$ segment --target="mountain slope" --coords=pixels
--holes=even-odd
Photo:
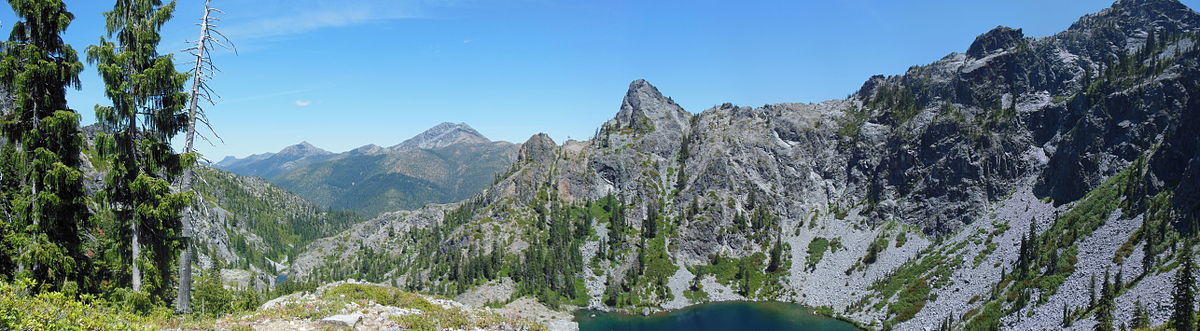
[[[423,149],[436,149],[458,144],[484,144],[492,142],[465,123],[442,123],[411,138],[397,145],[390,147],[389,150]]]
[[[319,153],[315,147],[290,147],[279,153],[264,156],[258,155],[242,159],[226,159],[216,166],[244,175],[258,176],[294,192],[318,205],[330,208],[353,211],[366,215],[375,215],[382,212],[417,208],[429,203],[443,203],[462,200],[493,183],[495,175],[511,165],[517,146],[506,142],[492,142],[466,124],[443,123],[397,145],[385,148],[374,145],[368,145],[340,154]]]
[[[213,268],[224,269],[223,276],[236,276],[239,286],[251,286],[265,290],[273,285],[278,275],[286,274],[289,263],[312,241],[338,233],[364,219],[350,212],[334,211],[319,207],[284,189],[258,178],[239,175],[199,164],[196,169],[196,175],[193,187],[204,203],[193,208],[194,239],[197,245],[196,273]],[[108,165],[103,163],[92,163],[97,152],[94,143],[98,134],[106,131],[101,125],[91,125],[80,128],[87,145],[81,156],[84,186],[90,196],[96,196]]]
[[[280,270],[311,241],[342,231],[360,220],[359,216],[346,212],[330,211],[316,206],[285,190],[258,178],[243,176],[207,167],[198,167],[195,189],[208,203],[201,208],[196,208],[198,214],[196,228],[200,266],[206,268],[216,265],[232,268],[250,270],[271,279],[287,270]]]
[[[252,155],[243,159],[227,157],[215,165],[222,169],[246,176],[265,178],[270,178],[292,169],[302,166],[323,161],[332,158],[334,154],[305,142],[286,147],[277,153],[267,153]]]
[[[564,304],[633,311],[674,308],[712,300],[761,299],[792,301],[827,310],[874,328],[920,329],[949,321],[954,329],[1005,329],[1091,328],[1096,322],[1089,284],[1117,282],[1113,307],[1116,321],[1129,321],[1137,303],[1148,306],[1152,324],[1162,325],[1170,313],[1168,291],[1179,260],[1197,257],[1180,254],[1182,245],[1193,245],[1200,200],[1196,192],[1200,85],[1199,15],[1174,0],[1123,0],[1096,14],[1085,16],[1062,33],[1039,39],[1026,38],[1019,29],[999,27],[980,36],[966,50],[894,77],[874,76],[849,98],[814,104],[778,104],[756,108],[721,105],[692,116],[645,81],[633,81],[615,118],[605,123],[593,140],[558,145],[542,134],[522,144],[514,167],[495,185],[466,201],[383,215],[316,242],[292,264],[296,277],[319,280],[360,277],[453,296],[488,280],[511,276],[517,283],[517,294],[536,297],[552,306]]]
[[[381,212],[417,208],[428,203],[442,203],[461,200],[477,192],[493,182],[495,174],[510,166],[517,146],[504,142],[488,143],[461,143],[430,149],[400,149],[378,154],[341,156],[334,159],[297,168],[269,179],[274,183],[293,191],[319,205],[340,209],[353,210],[366,215],[374,215]]]

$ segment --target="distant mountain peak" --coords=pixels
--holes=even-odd
[[[351,154],[355,154],[370,155],[377,154],[383,152],[383,148],[377,145],[373,144],[368,144],[354,149],[349,152]]]
[[[299,156],[323,155],[333,154],[331,152],[324,150],[313,145],[306,141],[302,141],[301,143],[286,147],[276,154],[282,155]]]
[[[434,149],[459,144],[491,143],[491,141],[470,126],[465,123],[459,123],[443,122],[397,145],[390,147],[393,150],[416,149]]]

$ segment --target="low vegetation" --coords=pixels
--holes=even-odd
[[[169,318],[172,311],[160,308],[148,312],[137,312],[125,310],[130,307],[121,302],[112,301],[89,295],[75,296],[58,292],[40,291],[37,284],[29,280],[18,280],[14,282],[0,282],[0,329],[13,330],[153,330],[155,322]]]

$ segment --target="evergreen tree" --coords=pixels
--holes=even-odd
[[[1114,279],[1112,291],[1115,293],[1119,293],[1124,287],[1123,268],[1118,267],[1118,270]]]
[[[656,237],[658,230],[658,220],[660,216],[659,208],[657,203],[652,201],[647,205],[647,214],[646,218],[643,222],[643,234],[644,238],[652,238]]]
[[[1048,258],[1047,267],[1043,275],[1051,275],[1057,272],[1058,268],[1059,260],[1059,253],[1057,247],[1050,247],[1050,254]]]
[[[1095,318],[1097,322],[1094,326],[1093,330],[1098,331],[1114,331],[1113,322],[1113,317],[1114,295],[1115,291],[1109,280],[1109,273],[1106,269],[1100,299],[1098,303]]]
[[[1071,312],[1068,305],[1065,303],[1063,304],[1062,317],[1062,327],[1070,327],[1071,325],[1072,320],[1071,316]]]
[[[618,301],[620,290],[620,288],[616,281],[611,274],[607,274],[606,280],[607,286],[604,295],[604,300],[605,304],[612,307],[616,307],[618,305]]]
[[[1176,281],[1173,295],[1174,303],[1172,318],[1174,328],[1179,331],[1196,331],[1196,326],[1193,309],[1195,302],[1195,288],[1194,290],[1195,279],[1194,271],[1195,265],[1190,247],[1187,241],[1185,241],[1180,255],[1181,263],[1181,267],[1176,276]]]
[[[1133,319],[1130,323],[1131,327],[1136,329],[1149,328],[1150,326],[1150,319],[1148,311],[1144,305],[1139,301],[1135,302],[1135,307],[1133,311]]]
[[[1095,274],[1091,274],[1089,282],[1089,294],[1088,309],[1094,308],[1096,303],[1096,293],[1095,295],[1096,288],[1096,279]]]
[[[1152,240],[1148,234],[1142,236],[1144,241],[1143,252],[1144,252],[1142,264],[1142,277],[1146,276],[1153,267],[1156,262],[1156,257],[1153,250]],[[1143,234],[1154,227],[1149,226],[1143,226]]]
[[[105,12],[107,37],[102,37],[98,45],[87,47],[88,62],[95,64],[106,85],[105,95],[112,100],[112,106],[96,106],[97,119],[113,134],[97,136],[97,144],[102,156],[111,165],[105,180],[104,195],[115,222],[127,225],[118,227],[123,244],[113,248],[123,261],[122,265],[115,267],[124,272],[124,264],[129,266],[129,285],[136,291],[148,291],[156,300],[167,301],[172,264],[180,247],[181,211],[190,200],[190,192],[173,193],[169,183],[188,163],[170,148],[170,139],[185,129],[189,119],[183,109],[188,99],[183,88],[188,75],[177,72],[171,56],[158,54],[159,30],[172,16],[175,6],[174,0],[164,5],[161,0],[118,0],[112,11]]]
[[[779,270],[781,266],[782,262],[783,249],[782,245],[782,241],[780,238],[776,238],[774,245],[770,251],[769,257],[770,259],[767,269],[768,272],[775,272]]]
[[[86,276],[88,260],[82,254],[80,229],[84,229],[88,214],[79,157],[82,140],[78,129],[79,115],[69,108],[65,99],[66,88],[80,88],[78,75],[83,68],[74,49],[63,42],[61,35],[75,18],[61,0],[9,0],[10,5],[18,19],[13,25],[9,40],[0,47],[0,84],[13,99],[12,109],[0,116],[0,131],[15,147],[5,155],[23,161],[24,165],[12,164],[14,172],[6,172],[10,185],[5,197],[9,239],[15,251],[15,263],[22,273],[55,288],[73,280],[86,286],[92,278]]]
[[[0,145],[0,221],[0,259],[0,275],[11,275],[16,272],[18,262],[16,258],[18,250],[13,239],[17,239],[16,230],[16,224],[19,217],[12,208],[11,203],[21,192],[24,187],[16,174],[22,174],[25,162],[12,143]]]

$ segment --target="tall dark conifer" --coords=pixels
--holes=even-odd
[[[1180,256],[1181,262],[1181,266],[1176,276],[1175,288],[1173,294],[1174,303],[1172,317],[1172,324],[1177,331],[1196,331],[1196,323],[1194,319],[1195,291],[1194,287],[1195,281],[1194,269],[1195,269],[1194,257],[1189,244],[1185,241]]]
[[[1095,314],[1095,318],[1097,322],[1094,326],[1093,330],[1098,331],[1114,331],[1114,317],[1113,317],[1115,289],[1110,282],[1109,271],[1105,270],[1104,280],[1099,301],[1097,304],[1097,310]]]
[[[116,223],[122,245],[113,248],[123,262],[117,268],[123,272],[128,264],[129,284],[134,290],[149,292],[155,299],[168,301],[172,266],[180,247],[181,211],[190,200],[190,193],[173,194],[169,182],[182,171],[184,160],[169,147],[170,139],[184,130],[187,124],[187,115],[183,110],[188,98],[183,88],[188,75],[177,72],[171,56],[158,54],[159,30],[172,16],[175,6],[174,0],[164,5],[161,0],[118,0],[112,11],[105,12],[107,37],[102,37],[98,45],[90,46],[87,51],[88,62],[95,64],[106,85],[105,93],[112,101],[113,106],[96,106],[97,120],[112,131],[112,135],[99,135],[97,141],[101,154],[110,165],[105,184],[104,193]]]
[[[53,286],[59,286],[68,281],[87,282],[90,278],[85,276],[87,260],[82,254],[80,232],[88,215],[79,157],[82,140],[78,127],[79,115],[67,107],[66,88],[80,88],[78,75],[83,68],[74,49],[63,42],[61,35],[75,18],[61,0],[9,0],[10,4],[18,19],[13,25],[9,40],[0,45],[0,84],[13,99],[12,110],[0,116],[0,132],[15,146],[4,155],[18,159],[4,175],[16,186],[6,189],[6,215],[9,219],[9,239],[17,272]]]

